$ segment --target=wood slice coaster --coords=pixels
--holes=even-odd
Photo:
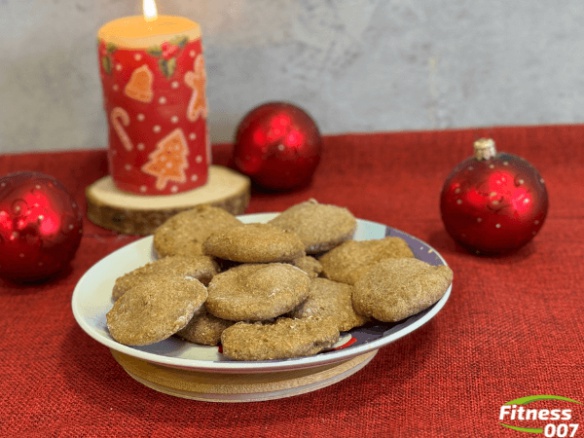
[[[172,195],[154,196],[143,196],[121,191],[115,187],[113,180],[110,175],[100,179],[87,187],[86,192],[88,218],[94,223],[102,227],[125,234],[149,235],[153,233],[156,228],[174,214],[202,204],[208,204],[220,207],[235,215],[243,214],[249,203],[250,195],[250,180],[245,176],[222,166],[210,166],[207,184],[193,190]]]
[[[204,372],[167,367],[144,361],[114,350],[110,350],[115,359],[133,379],[154,390],[170,395],[183,398],[211,402],[246,402],[271,400],[289,397],[314,391],[334,384],[356,373],[369,363],[376,354],[376,350],[360,355],[346,361],[312,368],[275,372],[236,374]]]

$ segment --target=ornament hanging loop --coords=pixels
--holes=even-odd
[[[497,152],[494,140],[487,138],[481,138],[476,140],[474,144],[474,155],[477,160],[487,160],[495,156]]]

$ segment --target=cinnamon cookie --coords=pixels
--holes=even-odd
[[[387,237],[376,240],[350,241],[343,243],[320,257],[319,260],[323,268],[323,273],[325,277],[337,281],[349,284],[354,284],[359,278],[365,272],[374,264],[379,261],[386,258],[410,258],[414,257],[413,253],[406,242],[402,239],[397,237]]]
[[[234,216],[228,212],[220,208],[207,205],[202,205],[177,214],[171,217],[156,229],[153,239],[153,244],[156,251],[160,257],[164,257],[172,255],[203,255],[203,243],[212,232],[219,231],[237,225],[241,225],[241,222]]]
[[[307,356],[316,354],[333,346],[339,337],[339,332],[335,324],[326,319],[309,318],[304,319],[280,318],[273,323],[252,323],[238,322],[224,331],[221,337],[224,355],[230,359],[239,360],[261,360],[282,359]]]
[[[179,277],[189,277],[196,278],[206,286],[213,276],[219,272],[218,264],[210,257],[206,256],[184,256],[183,255],[166,257],[154,261],[127,273],[116,279],[112,293],[112,297],[115,301],[128,290],[141,281],[147,281],[151,276],[162,275],[167,275]]]
[[[152,344],[168,338],[186,326],[196,311],[204,302],[207,296],[206,287],[198,280],[159,275],[151,277],[148,281],[140,282],[121,296],[114,304],[113,308],[106,314],[107,327],[112,337],[117,341],[125,345],[140,346]]]
[[[377,263],[362,276],[355,284],[353,295],[353,306],[358,313],[385,322],[397,322],[426,309],[439,300],[446,292],[452,281],[453,275],[452,270],[446,266],[433,266],[414,258],[403,258],[401,259],[385,259]]]
[[[312,199],[302,203],[294,205],[281,213],[268,223],[284,230],[296,233],[302,241],[307,254],[315,254],[330,250],[341,243],[352,238],[357,225],[356,219],[348,209],[333,205],[321,204]]]
[[[262,223],[251,223],[228,228],[211,234],[205,241],[203,246],[205,254],[227,260],[244,263],[288,262],[304,255],[304,247],[298,236],[294,233],[285,231],[271,225]]]
[[[272,263],[270,264],[246,264],[238,266],[217,275],[210,282],[208,288],[208,298],[206,302],[206,307],[209,312],[219,318],[234,321],[256,321],[272,319],[289,312],[305,300],[308,295],[311,280],[305,272],[289,264]]]
[[[336,282],[323,278],[316,278],[311,281],[311,285],[308,298],[293,311],[291,312],[290,316],[296,318],[303,318],[314,317],[329,318],[336,324],[339,331],[346,331],[364,324],[368,321],[367,317],[357,314],[353,308],[352,299],[353,287],[347,284]]]
[[[218,318],[207,312],[204,304],[194,315],[186,327],[176,333],[177,336],[187,341],[198,344],[204,345],[215,346],[220,343],[221,335],[225,329],[234,324],[234,322]]]
[[[291,263],[295,266],[299,268],[308,274],[310,278],[315,278],[319,276],[322,271],[322,266],[320,262],[315,258],[311,256],[304,256],[293,260]]]

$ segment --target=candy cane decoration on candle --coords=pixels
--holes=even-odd
[[[124,129],[124,126],[128,126],[130,122],[130,119],[128,114],[123,108],[119,107],[115,107],[112,111],[110,115],[110,120],[112,125],[124,147],[127,151],[131,151],[133,149],[133,145],[130,138]]]

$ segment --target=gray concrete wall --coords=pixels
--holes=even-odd
[[[208,77],[209,121],[213,143],[231,141],[238,122],[253,106],[269,100],[287,100],[297,103],[311,113],[324,133],[414,130],[496,125],[578,123],[584,119],[584,3],[580,0],[223,0],[158,0],[159,13],[191,17],[202,25]],[[106,124],[102,108],[95,42],[97,29],[109,19],[140,13],[141,0],[0,0],[0,152],[101,147],[107,145]]]

